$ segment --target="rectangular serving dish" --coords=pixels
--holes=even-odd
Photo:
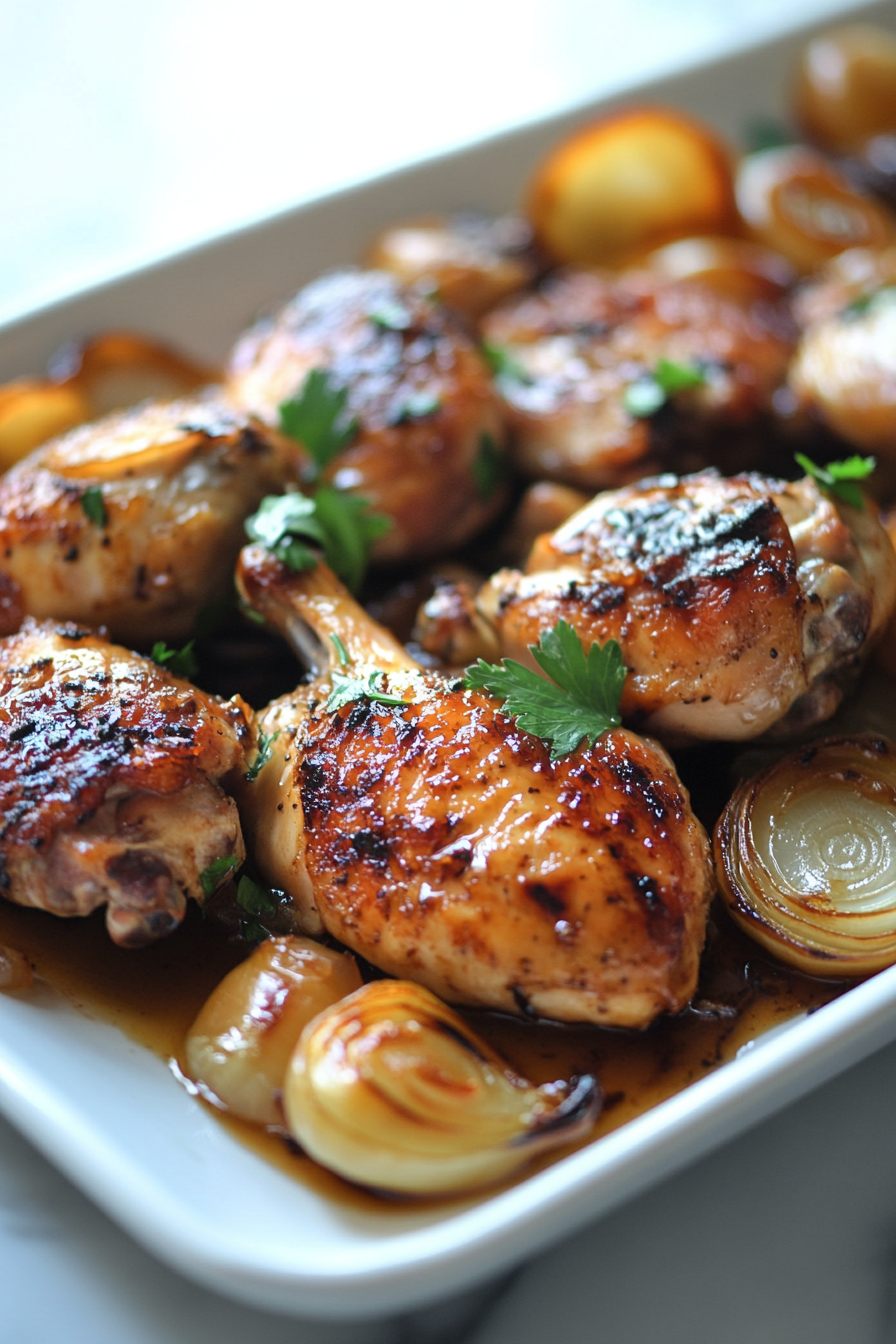
[[[388,1206],[380,1212],[335,1201],[273,1168],[237,1141],[175,1084],[163,1062],[107,1024],[85,1017],[49,987],[23,997],[0,996],[0,1109],[60,1168],[146,1248],[179,1271],[214,1289],[260,1306],[298,1314],[343,1318],[395,1312],[482,1282],[601,1214],[720,1144],[896,1037],[896,967],[758,1041],[731,1062],[615,1132],[505,1190],[439,1204]],[[354,260],[376,228],[402,217],[469,204],[502,211],[515,203],[534,161],[566,131],[608,105],[605,101],[582,108],[318,201],[40,311],[0,331],[0,379],[39,372],[61,342],[104,328],[127,327],[165,338],[203,359],[218,361],[246,322],[327,267]],[[672,102],[707,119],[736,141],[749,119],[776,111],[787,70],[805,36],[803,32],[616,96],[612,101]],[[850,16],[893,22],[889,4],[850,8]]]

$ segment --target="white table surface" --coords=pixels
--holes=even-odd
[[[0,4],[0,321],[167,252],[362,177],[838,11],[843,5],[825,0],[627,0],[456,0],[450,8],[406,0],[324,4],[185,0],[78,0],[3,0]],[[635,1344],[870,1344],[896,1340],[893,1282],[896,1230],[896,1050],[894,1045],[737,1141],[526,1267],[512,1281],[399,1321],[327,1325],[266,1315],[215,1297],[158,1265],[100,1214],[15,1132],[0,1120],[0,1344],[285,1344],[289,1341],[388,1344],[465,1339],[476,1344],[542,1344],[549,1339]]]

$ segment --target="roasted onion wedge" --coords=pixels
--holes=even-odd
[[[738,926],[778,957],[805,972],[818,976],[845,977],[868,975],[896,962],[896,751],[885,738],[856,736],[825,739],[797,749],[739,786],[719,822],[715,833],[715,861],[721,892]]]
[[[409,1194],[449,1193],[504,1179],[541,1152],[580,1138],[591,1127],[599,1106],[598,1086],[592,1076],[535,1087],[517,1076],[467,1024],[429,991],[406,980],[374,981],[308,1025],[289,1064],[282,1100],[290,1131],[312,1157],[344,1177],[374,1188]]]
[[[362,986],[356,961],[349,955],[328,949],[302,937],[284,936],[266,940],[216,987],[200,1011],[186,1038],[186,1057],[190,1076],[233,1114],[261,1125],[283,1124],[279,1100],[289,1058],[305,1026],[320,1013]]]

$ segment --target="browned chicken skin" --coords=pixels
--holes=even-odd
[[[255,546],[242,554],[238,582],[246,599],[310,658],[319,674],[311,684],[275,702],[258,716],[261,731],[276,734],[269,763],[240,792],[241,813],[265,879],[291,893],[307,932],[326,931],[390,974],[415,980],[451,1001],[572,1021],[643,1027],[659,1013],[681,1009],[694,991],[711,885],[706,837],[664,750],[622,729],[605,734],[596,745],[552,763],[545,743],[519,730],[490,697],[421,671],[387,632],[370,621],[323,566],[297,576]],[[381,688],[404,702],[390,707],[359,696],[336,713],[325,708],[335,666],[334,634],[349,652],[348,674],[364,677],[379,669]]]
[[[296,447],[210,393],[172,402],[149,402],[76,429],[50,441],[19,463],[0,480],[0,635],[13,632],[25,614],[107,626],[114,638],[144,649],[160,638],[178,644],[191,636],[199,611],[231,593],[233,564],[244,538],[242,523],[264,497],[297,478],[300,462]]]
[[[374,560],[385,561],[418,559],[449,550],[470,538],[494,516],[504,497],[498,459],[504,435],[502,415],[482,356],[447,311],[384,272],[343,271],[322,277],[301,291],[273,320],[260,323],[238,341],[230,361],[229,391],[238,403],[271,424],[277,424],[279,403],[298,395],[311,370],[324,370],[335,385],[348,390],[347,413],[358,421],[357,437],[338,454],[324,475],[339,487],[356,491],[392,520],[392,530],[375,545]]]
[[[542,537],[533,550],[526,571],[500,570],[479,594],[478,610],[493,623],[503,653],[533,664],[527,649],[561,618],[573,625],[585,645],[617,638],[629,669],[622,704],[624,718],[673,743],[700,738],[742,740],[772,729],[799,729],[829,717],[883,630],[896,602],[896,557],[872,504],[860,510],[827,499],[811,479],[790,483],[754,475],[726,479],[708,472],[685,478],[666,476],[599,496],[552,535]]]
[[[144,659],[71,624],[28,620],[19,633],[0,642],[0,890],[9,900],[65,916],[84,915],[106,903],[108,931],[115,942],[129,947],[146,943],[172,930],[184,916],[187,899],[205,900],[200,875],[215,861],[230,856],[242,863],[244,850],[237,808],[221,787],[222,778],[242,768],[253,739],[247,708],[238,699],[224,704]]]
[[[740,301],[695,280],[671,280],[642,270],[613,275],[571,270],[549,276],[537,292],[509,301],[483,319],[483,337],[507,356],[507,371],[497,378],[514,436],[514,453],[523,472],[593,489],[624,484],[662,466],[718,464],[747,449],[731,435],[770,413],[774,391],[783,383],[796,331],[783,300]],[[654,370],[660,359],[703,370],[703,384],[677,394],[658,416],[637,418],[626,407],[627,388]],[[729,463],[733,470],[746,464],[742,460]]]

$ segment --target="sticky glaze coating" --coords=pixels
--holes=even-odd
[[[25,614],[107,626],[113,637],[140,649],[160,639],[180,644],[191,636],[199,611],[230,594],[232,568],[244,537],[242,523],[267,493],[278,492],[298,475],[299,459],[294,446],[211,394],[167,402],[147,402],[131,410],[115,413],[49,441],[0,478],[0,635],[14,632]]]
[[[774,390],[783,383],[796,332],[783,298],[739,302],[696,280],[671,281],[642,270],[614,276],[569,269],[548,278],[536,293],[509,301],[483,319],[483,335],[492,345],[506,351],[521,376],[498,377],[519,466],[529,476],[543,476],[591,489],[620,485],[656,469],[670,451],[678,468],[689,453],[694,465],[731,459],[730,435],[770,412]],[[655,367],[660,358],[705,369],[705,383],[675,397],[680,416],[665,408],[662,418],[635,418],[625,406],[626,389]],[[740,468],[745,462],[733,460],[728,469]]]
[[[357,492],[393,521],[392,530],[377,543],[373,558],[382,561],[419,559],[451,549],[469,539],[493,517],[504,496],[492,459],[504,440],[503,422],[485,362],[449,312],[384,272],[346,270],[325,276],[306,287],[270,321],[261,323],[240,338],[231,357],[228,389],[238,403],[275,426],[281,401],[298,395],[308,374],[315,369],[326,370],[334,385],[348,389],[347,413],[360,424],[356,438],[338,454],[325,475],[339,486]]]
[[[674,743],[696,738],[742,739],[757,736],[790,716],[789,727],[804,728],[833,714],[847,685],[882,631],[896,600],[896,559],[872,504],[860,511],[832,502],[809,480],[791,484],[755,475],[726,479],[708,472],[685,478],[666,476],[601,495],[552,535],[539,539],[525,572],[502,570],[483,588],[478,604],[497,630],[503,653],[533,664],[527,648],[562,618],[574,626],[584,644],[618,639],[629,671],[621,708],[626,719]]]
[[[659,746],[620,729],[554,764],[544,742],[520,731],[492,698],[425,673],[338,588],[322,567],[296,576],[255,546],[242,553],[238,580],[245,597],[298,643],[295,627],[304,624],[324,645],[337,629],[359,676],[378,668],[390,693],[404,696],[405,705],[392,708],[360,699],[335,713],[325,710],[331,672],[268,707],[258,718],[263,732],[278,733],[270,763],[240,793],[241,811],[266,880],[290,892],[309,933],[324,929],[387,973],[415,980],[449,1001],[565,1020],[642,1027],[661,1012],[681,1009],[694,990],[711,888],[707,841],[669,758]]]
[[[121,945],[140,945],[167,933],[184,917],[187,898],[205,899],[199,874],[225,855],[242,862],[244,850],[237,808],[221,787],[222,778],[242,767],[252,740],[247,708],[238,699],[224,704],[144,659],[75,626],[26,620],[21,632],[0,642],[0,890],[7,899],[65,916],[83,915],[106,903],[109,934]]]

